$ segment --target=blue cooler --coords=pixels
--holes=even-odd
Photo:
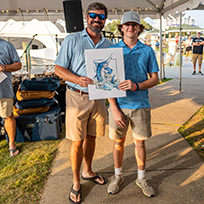
[[[59,138],[59,135],[61,131],[61,114],[60,116],[61,111],[60,107],[52,107],[50,110],[44,113],[40,113],[32,114],[21,115],[18,117],[16,117],[16,139],[15,137],[16,142],[38,141],[43,140],[55,140]]]

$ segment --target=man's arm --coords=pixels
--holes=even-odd
[[[22,66],[23,65],[19,62],[15,62],[15,63],[8,65],[0,65],[0,71],[14,72],[20,70]]]
[[[86,77],[84,77],[78,76],[74,74],[67,69],[58,65],[55,65],[55,74],[64,80],[67,81],[80,85],[82,87],[86,87],[89,85],[87,84],[92,84],[93,82],[90,78]]]
[[[193,46],[200,46],[202,42],[193,42]]]
[[[201,40],[203,41],[199,44],[204,45],[204,39]]]

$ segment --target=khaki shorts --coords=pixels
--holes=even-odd
[[[109,110],[109,135],[110,139],[114,140],[121,139],[126,136],[126,134],[130,123],[132,129],[133,135],[134,138],[138,140],[145,140],[152,136],[151,129],[151,123],[150,108],[138,109],[121,109],[122,113],[123,112],[126,122],[126,126],[123,128],[119,126],[115,123],[111,109],[110,107]]]
[[[192,56],[192,60],[193,64],[197,64],[196,63],[198,59],[198,64],[202,64],[203,56],[202,54],[193,54]]]
[[[9,115],[10,117],[13,111],[13,98],[0,98],[0,117],[5,118],[9,117]]]
[[[106,111],[105,108],[105,100],[89,100],[89,98],[88,94],[81,94],[77,92],[67,89],[66,92],[66,138],[67,138],[73,141],[79,141],[83,140],[86,136],[86,135],[97,136],[104,136],[105,134]]]

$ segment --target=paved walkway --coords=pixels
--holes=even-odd
[[[186,78],[184,79],[191,78],[195,79],[198,78],[204,78],[204,76],[193,75],[192,77],[193,67],[192,60],[191,62],[189,57],[186,61],[185,57],[183,57],[182,75],[182,76],[182,78]],[[178,66],[174,66],[168,67],[170,66],[165,66],[165,72],[166,78],[179,78],[179,72],[180,68]],[[198,65],[197,63],[196,71],[198,74]],[[204,68],[203,69],[202,67],[202,71],[204,74]],[[204,66],[204,65],[203,63],[203,68]]]
[[[204,77],[200,77],[195,79],[191,77],[191,79],[183,79],[183,92],[180,94],[178,90],[179,79],[175,79],[157,86],[150,91],[150,95],[152,107],[152,119],[153,137],[146,142],[147,150],[147,176],[152,179],[150,181],[156,192],[156,196],[152,198],[145,197],[135,183],[137,169],[135,164],[134,147],[131,136],[131,131],[129,131],[125,147],[125,152],[123,166],[125,174],[125,180],[120,192],[116,195],[110,195],[106,193],[107,185],[103,186],[95,185],[94,183],[82,181],[83,203],[86,204],[149,204],[204,204],[204,162],[182,137],[176,130],[195,113],[204,103]],[[40,204],[64,204],[69,203],[68,199],[68,195],[72,182],[72,177],[69,156],[70,142],[64,138],[60,145],[58,153],[53,166],[51,174],[46,184],[45,189]],[[96,151],[93,164],[94,170],[109,178],[113,175],[114,169],[112,155],[112,143],[108,137],[108,124],[105,138],[97,138]]]

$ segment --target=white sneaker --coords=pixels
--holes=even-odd
[[[109,194],[114,194],[118,193],[119,189],[119,186],[123,183],[124,179],[123,175],[115,175],[111,177],[111,181],[109,185],[108,186],[107,190]]]
[[[153,189],[147,182],[146,178],[142,179],[138,179],[137,177],[136,182],[136,183],[142,190],[144,195],[146,195],[148,197],[152,197],[156,194],[155,193]]]

